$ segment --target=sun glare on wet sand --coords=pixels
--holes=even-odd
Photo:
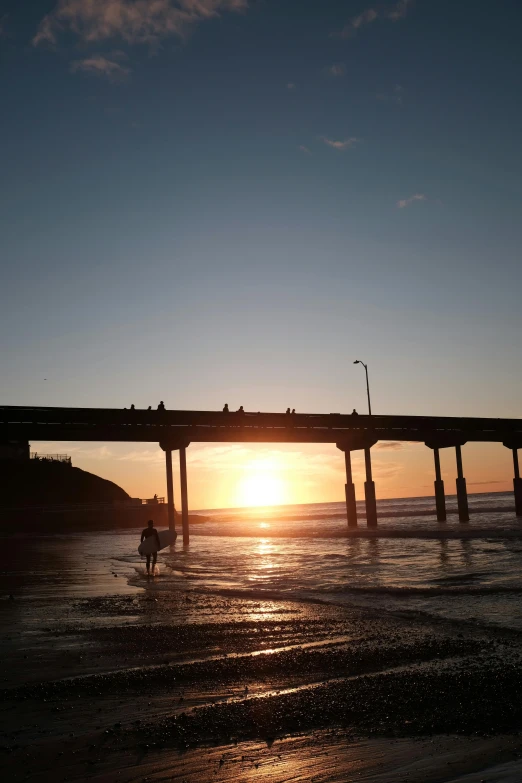
[[[274,459],[254,460],[245,466],[244,471],[239,483],[237,497],[239,505],[245,507],[262,507],[285,504],[286,500],[286,489],[283,481],[278,474],[278,467]]]

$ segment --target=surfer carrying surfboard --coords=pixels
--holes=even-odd
[[[154,526],[153,520],[149,520],[147,528],[142,531],[141,538],[141,544],[142,542],[154,535],[157,546],[156,552],[146,553],[146,566],[147,574],[150,574],[151,556],[152,558],[152,564],[153,574],[157,560],[157,553],[161,547],[161,545],[158,533]]]

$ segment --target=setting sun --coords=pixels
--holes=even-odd
[[[284,483],[277,473],[277,466],[273,460],[256,460],[245,467],[245,474],[240,480],[238,488],[238,504],[242,506],[255,506],[259,507],[284,504],[286,493]]]

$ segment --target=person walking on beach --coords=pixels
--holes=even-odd
[[[157,530],[154,526],[153,520],[149,520],[147,528],[142,531],[140,543],[152,536],[155,536],[157,546],[159,552],[160,546],[160,542]],[[147,575],[150,575],[151,556],[152,558],[152,572],[154,573],[155,568],[157,560],[157,551],[155,552],[146,554],[146,565]]]

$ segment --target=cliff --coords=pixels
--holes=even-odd
[[[152,505],[136,505],[122,488],[112,482],[63,462],[42,461],[34,460],[18,461],[0,460],[0,533],[7,534],[32,531],[41,533],[76,532],[91,530],[115,530],[123,528],[144,527],[149,519],[153,519],[157,527],[166,527],[168,523],[167,508],[164,504]],[[201,516],[189,515],[190,524],[204,522],[208,518]],[[178,531],[181,525],[180,515],[176,510],[175,517]]]
[[[11,508],[57,504],[109,503],[130,501],[130,497],[124,490],[112,482],[63,462],[50,462],[33,460],[17,461],[2,460],[0,464],[0,507]]]

